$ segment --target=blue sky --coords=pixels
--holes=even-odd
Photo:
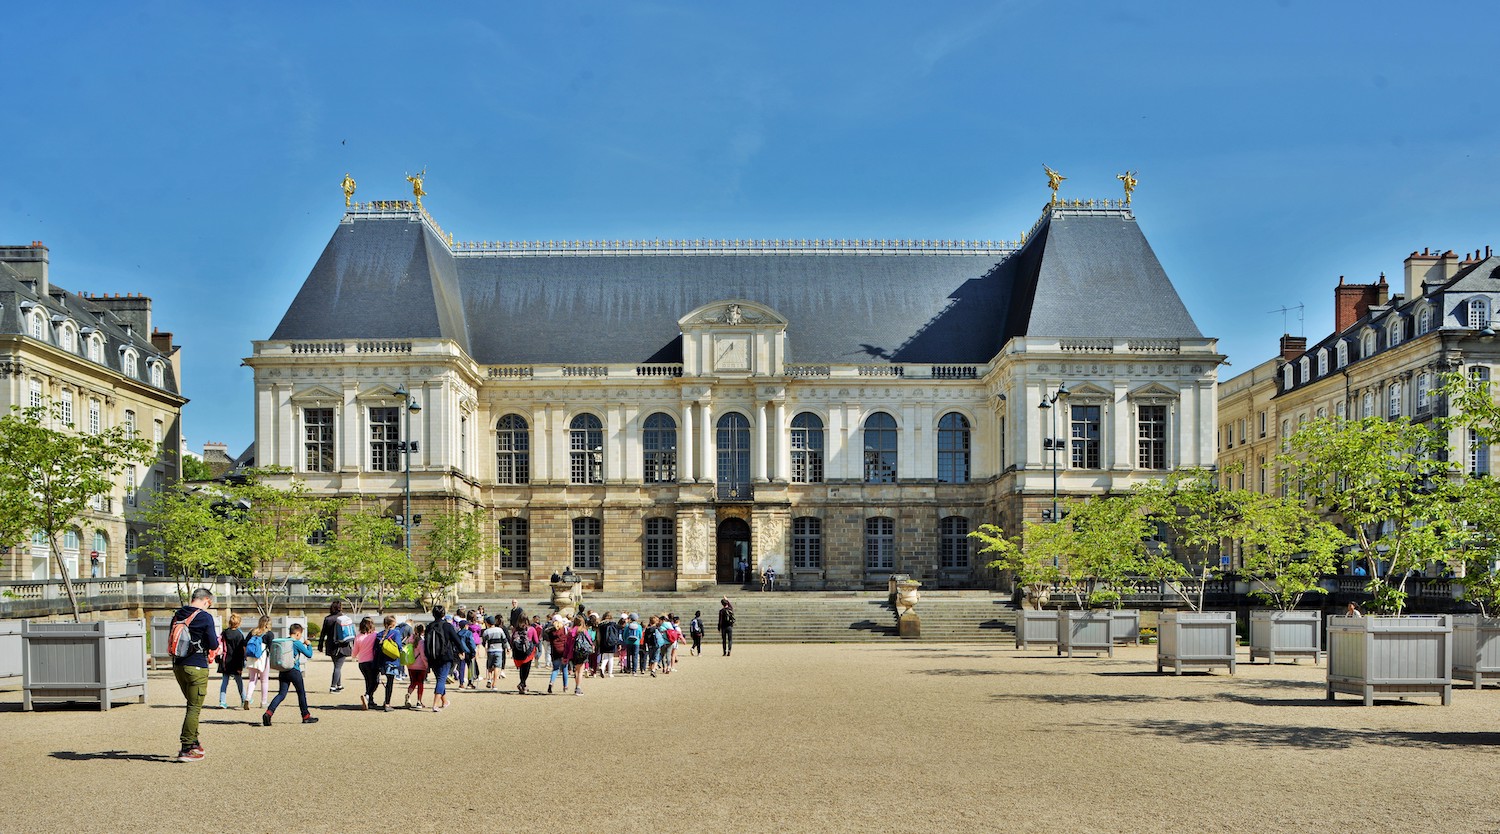
[[[1316,337],[1330,329],[1333,284],[1399,276],[1404,255],[1425,245],[1464,252],[1500,243],[1500,75],[1490,43],[1500,15],[1489,3],[1278,3],[573,3],[565,4],[215,3],[33,4],[8,10],[0,144],[0,242],[47,242],[55,282],[71,290],[148,293],[157,325],[184,345],[185,433],[192,447],[223,440],[236,452],[253,438],[251,376],[238,362],[272,330],[334,230],[343,206],[338,183],[347,170],[358,180],[360,200],[407,197],[406,173],[426,167],[429,211],[459,239],[694,237],[873,237],[1014,238],[1034,221],[1047,195],[1043,162],[1067,174],[1063,197],[1119,197],[1119,171],[1140,170],[1135,206],[1142,227],[1204,333],[1217,336],[1236,373],[1270,356],[1283,325],[1277,307],[1306,304],[1305,325],[1292,314],[1287,328]]]

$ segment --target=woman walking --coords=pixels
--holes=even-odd
[[[560,614],[554,616],[546,634],[546,641],[551,649],[551,673],[549,677],[548,694],[552,694],[554,685],[560,673],[564,694],[567,689],[573,646],[567,622]]]
[[[352,653],[353,629],[352,619],[343,613],[342,601],[335,600],[330,604],[329,613],[322,623],[318,644],[318,649],[331,659],[334,664],[329,692],[338,692],[342,690],[342,667]]]
[[[423,644],[426,629],[425,625],[418,624],[408,642],[413,646],[414,660],[408,668],[409,681],[404,706],[412,709],[411,694],[414,689],[417,694],[415,709],[420,711],[424,706],[422,702],[429,665]]]
[[[527,682],[537,650],[538,640],[538,633],[523,616],[513,620],[509,643],[511,657],[518,674],[518,694],[527,695]]]
[[[701,610],[696,610],[689,627],[692,643],[691,654],[696,656],[702,654],[702,641],[704,634],[704,629],[702,621],[702,614]]]
[[[222,652],[219,658],[219,670],[221,674],[220,709],[229,709],[226,698],[228,684],[231,679],[235,681],[242,705],[249,705],[245,695],[245,686],[243,675],[245,664],[245,647],[248,639],[240,627],[242,620],[239,614],[231,614],[228,621],[229,628],[220,636]]]
[[[581,681],[585,669],[596,649],[596,638],[582,616],[575,616],[572,627],[568,632],[571,645],[571,661],[574,679],[574,696],[581,695]],[[566,692],[566,682],[564,682],[564,692]]]
[[[357,664],[365,683],[364,690],[360,700],[362,710],[368,710],[378,684],[378,667],[375,659],[376,645],[376,631],[373,619],[367,616],[360,621],[357,634],[352,647],[352,657]]]
[[[247,680],[248,691],[241,706],[247,711],[258,681],[261,695],[258,707],[264,709],[269,703],[269,650],[273,637],[270,616],[262,616],[247,638],[245,650],[245,660],[244,673]]]

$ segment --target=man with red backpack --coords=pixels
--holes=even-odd
[[[200,761],[206,756],[199,739],[199,718],[208,687],[210,659],[217,654],[220,644],[210,610],[214,602],[212,593],[206,587],[193,590],[189,603],[183,606],[173,615],[168,643],[168,653],[172,658],[173,674],[186,700],[186,710],[180,733],[180,751],[176,760],[184,762]]]

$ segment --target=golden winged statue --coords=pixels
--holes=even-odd
[[[345,198],[345,203],[346,207],[350,206],[352,201],[352,197],[356,189],[356,182],[347,171],[342,181],[341,185]]]
[[[1057,194],[1060,184],[1067,178],[1044,164],[1044,170],[1047,176],[1052,194],[1051,199],[1051,204],[1057,204]]]
[[[1136,176],[1138,172],[1128,171],[1116,176],[1123,183],[1125,196],[1124,205],[1130,205],[1133,191],[1138,183]]]
[[[425,176],[425,167],[418,175],[407,175],[405,179],[412,184],[416,207],[421,207],[422,197],[426,196],[426,192],[423,188],[423,183]]]

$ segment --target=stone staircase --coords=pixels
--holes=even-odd
[[[598,612],[640,612],[643,620],[653,613],[670,612],[681,616],[684,629],[695,611],[702,611],[708,645],[718,643],[716,628],[720,597],[728,595],[736,610],[736,643],[897,642],[895,616],[884,592],[750,592],[728,587],[723,590],[676,593],[611,594],[603,592],[585,596],[585,607]],[[1013,639],[1015,611],[1006,600],[984,592],[924,592],[916,610],[922,622],[921,642],[1007,642]],[[508,610],[509,599],[464,599],[465,607],[482,604],[490,612]],[[547,599],[522,598],[519,603],[529,613],[549,613],[552,609]]]

